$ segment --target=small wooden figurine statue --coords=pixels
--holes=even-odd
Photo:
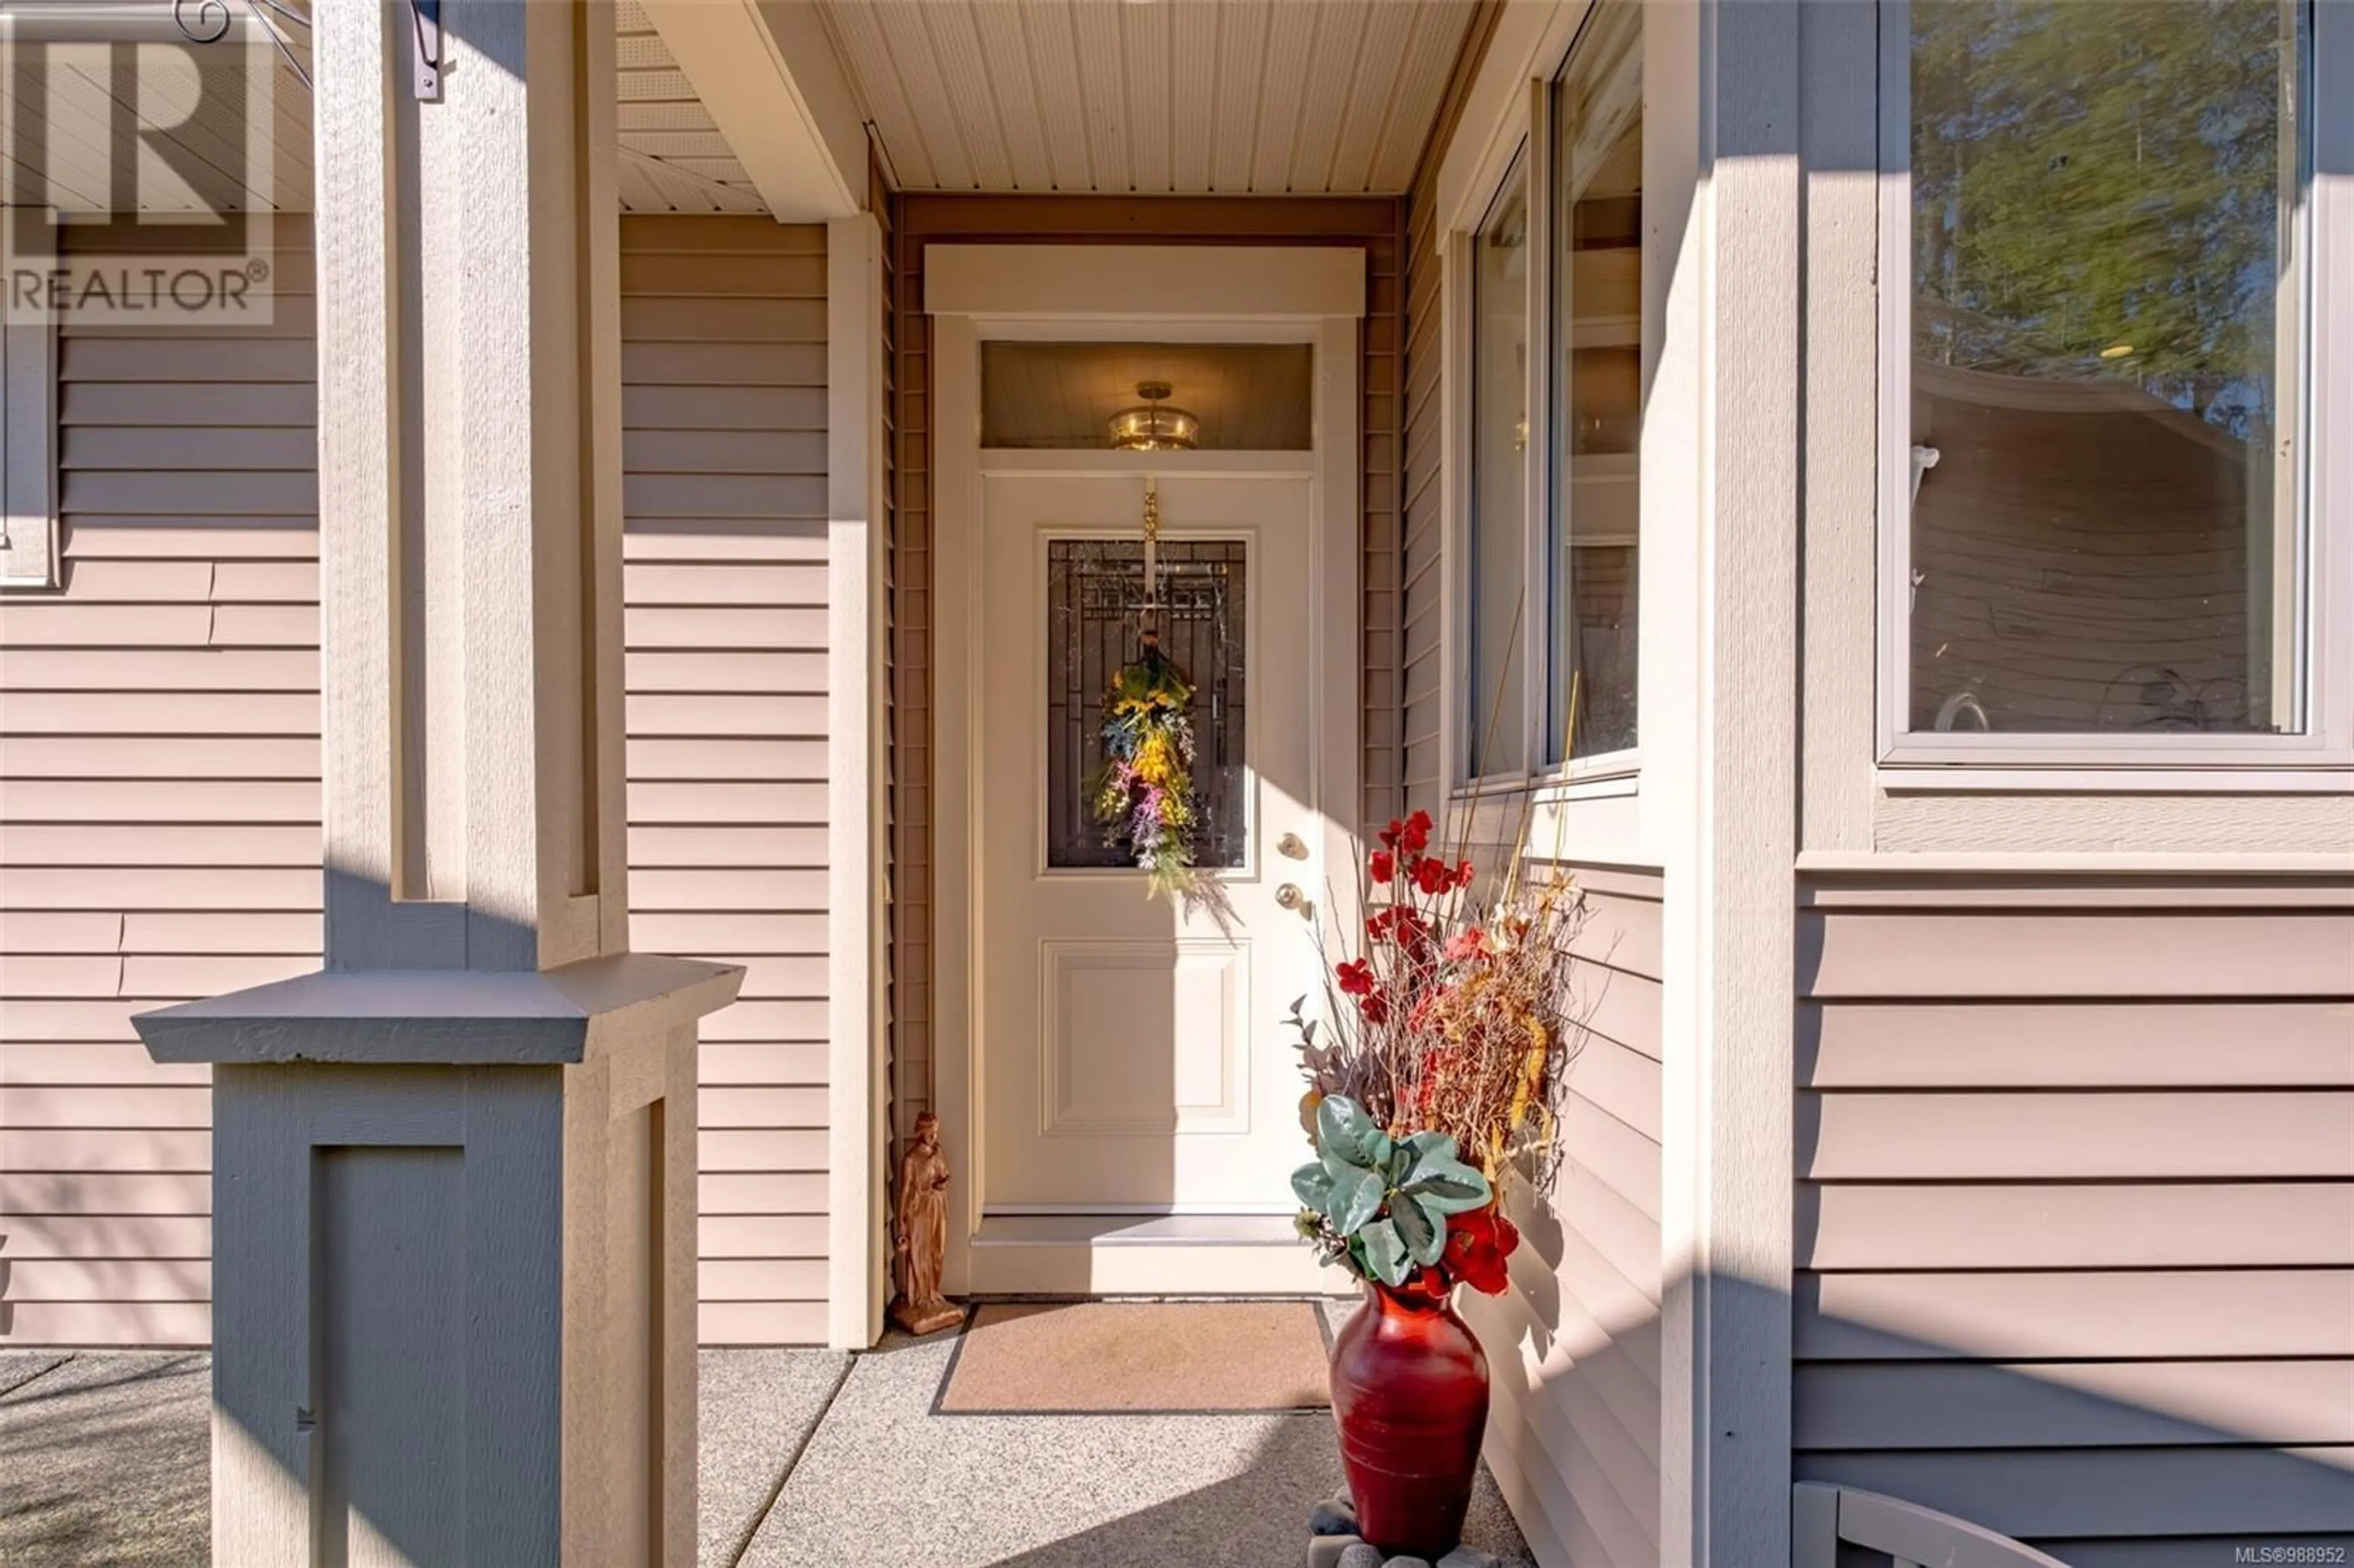
[[[899,1293],[890,1316],[904,1330],[920,1337],[961,1323],[964,1310],[940,1294],[946,1239],[948,1190],[951,1173],[939,1144],[938,1118],[929,1111],[918,1115],[913,1143],[903,1157],[897,1195],[897,1231],[895,1238]]]

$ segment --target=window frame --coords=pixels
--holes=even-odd
[[[1552,548],[1574,536],[1574,524],[1556,513],[1553,487],[1567,473],[1554,449],[1568,394],[1558,352],[1565,324],[1557,314],[1558,115],[1562,93],[1602,5],[1580,6],[1557,54],[1540,58],[1482,161],[1482,176],[1464,193],[1457,227],[1447,237],[1445,307],[1452,337],[1444,357],[1454,438],[1448,442],[1447,556],[1453,564],[1450,621],[1441,630],[1449,651],[1442,740],[1451,800],[1530,790],[1562,799],[1608,798],[1634,793],[1641,768],[1640,729],[1636,746],[1604,753],[1550,759],[1559,737],[1549,735],[1555,630],[1575,609],[1557,601]],[[1530,260],[1525,285],[1530,332],[1526,397],[1531,438],[1525,445],[1521,528],[1524,573],[1517,715],[1522,726],[1522,766],[1482,773],[1470,766],[1474,741],[1477,620],[1474,560],[1477,440],[1478,246],[1511,181],[1526,170]],[[1637,607],[1639,624],[1649,580],[1642,574],[1643,529],[1639,524],[1628,543],[1638,550]],[[1659,355],[1656,328],[1645,321],[1638,329],[1647,374]],[[1639,483],[1643,457],[1639,441],[1632,460]]]
[[[1558,265],[1565,242],[1558,231],[1564,201],[1560,155],[1564,100],[1585,45],[1606,18],[1604,3],[1587,5],[1558,65],[1539,80],[1532,107],[1532,145],[1542,145],[1545,196],[1542,229],[1532,237],[1540,249],[1532,265],[1532,291],[1543,291],[1545,353],[1532,414],[1532,429],[1542,417],[1545,438],[1536,457],[1530,531],[1532,580],[1543,600],[1543,673],[1532,678],[1532,774],[1546,782],[1574,783],[1630,779],[1639,773],[1641,659],[1637,660],[1637,744],[1611,750],[1554,758],[1553,677],[1559,662],[1557,639],[1575,635],[1575,573],[1568,567],[1579,535],[1570,508],[1575,461],[1568,450],[1568,429],[1571,321],[1560,308],[1564,303]],[[1639,514],[1633,533],[1585,540],[1587,545],[1632,547],[1635,551],[1637,625],[1641,626],[1643,543]],[[1657,351],[1645,332],[1639,246],[1635,334],[1639,372],[1649,369]],[[1640,493],[1642,450],[1639,438],[1623,461]],[[1637,7],[1635,21],[1640,50],[1646,19]]]
[[[2354,440],[2354,110],[2324,102],[2315,82],[2354,79],[2354,16],[2331,16],[2346,8],[2308,0],[2312,47],[2299,88],[2309,124],[2300,159],[2306,193],[2289,227],[2294,268],[2306,300],[2306,324],[2296,369],[2306,398],[2297,435],[2304,517],[2299,580],[2293,590],[2301,625],[2297,654],[2304,723],[2298,734],[1919,732],[1909,729],[1913,460],[1911,450],[1912,238],[1910,0],[1881,0],[1877,12],[1879,259],[1875,620],[1876,754],[1882,788],[2249,788],[2251,774],[2300,775],[2310,788],[2345,788],[2342,769],[2354,762],[2354,471],[2347,471]]]
[[[1448,739],[1450,774],[1460,790],[1515,788],[1533,776],[1529,669],[1532,630],[1539,625],[1543,608],[1528,571],[1532,555],[1529,507],[1538,472],[1534,440],[1523,441],[1521,519],[1520,681],[1500,699],[1497,714],[1511,715],[1517,695],[1522,764],[1484,773],[1473,764],[1474,752],[1482,747],[1490,715],[1483,711],[1484,683],[1480,671],[1479,564],[1479,348],[1482,333],[1481,246],[1516,178],[1525,181],[1526,239],[1530,259],[1524,287],[1524,307],[1533,302],[1544,223],[1538,208],[1539,177],[1544,172],[1532,123],[1511,143],[1469,227],[1458,238],[1461,348],[1453,364],[1461,432],[1460,461],[1449,482],[1457,506],[1451,543],[1460,566],[1456,594],[1455,709],[1463,718]],[[1538,429],[1543,379],[1535,375],[1537,321],[1531,315],[1522,399],[1531,432]]]

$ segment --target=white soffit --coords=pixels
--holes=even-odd
[[[622,210],[633,213],[767,213],[769,206],[652,24],[640,0],[620,0],[617,21],[619,158],[616,175]],[[219,172],[203,193],[142,189],[146,210],[245,209],[261,200],[280,211],[308,211],[312,206],[312,95],[292,70],[281,61],[273,89],[277,133],[273,189],[266,193],[245,189],[235,148],[224,148],[218,130],[200,123],[159,132],[196,154],[185,166]],[[16,189],[22,199],[81,213],[107,209],[107,141],[111,89],[102,70],[78,70],[50,86],[42,143],[47,168],[27,173]],[[119,0],[71,10],[31,0],[0,0],[0,15],[88,16],[93,37],[153,36],[159,42],[179,42],[168,0]],[[162,54],[143,89],[145,110],[168,113],[180,102],[193,101],[194,67],[174,51]],[[311,64],[308,29],[290,24],[281,32],[305,69]]]
[[[1474,0],[822,0],[822,9],[900,189],[995,192],[1395,194],[1407,188],[1475,9]]]
[[[639,0],[620,0],[617,15],[618,122],[620,154],[616,164],[616,181],[622,210],[631,213],[765,213],[769,207]]]

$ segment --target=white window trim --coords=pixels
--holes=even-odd
[[[1910,41],[1909,0],[1883,0],[1879,8],[1879,363],[1876,779],[1882,789],[2207,790],[2346,790],[2354,759],[2354,285],[2330,275],[2329,259],[2354,258],[2354,115],[2326,92],[2308,90],[2305,101],[2312,118],[2311,199],[2296,222],[2296,243],[2310,285],[2306,468],[2307,534],[2300,606],[2304,625],[2305,733],[2274,736],[2181,734],[1919,734],[1910,731],[1908,629],[1912,565],[1910,516],[1914,471],[1909,419],[1911,314]],[[2313,81],[2354,80],[2354,16],[2320,2],[2313,5]]]
[[[1479,364],[1479,241],[1515,170],[1523,170],[1530,207],[1527,243],[1532,252],[1526,289],[1533,306],[1539,231],[1535,206],[1538,164],[1525,103],[1517,143],[1510,140],[1485,199],[1453,248],[1459,265],[1449,269],[1447,311],[1461,326],[1448,357],[1449,412],[1460,435],[1449,452],[1447,548],[1458,568],[1450,577],[1455,636],[1449,664],[1454,673],[1454,711],[1462,721],[1449,729],[1447,766],[1458,797],[1524,789],[1532,776],[1527,762],[1532,685],[1527,674],[1539,604],[1528,569],[1533,559],[1529,512],[1535,471],[1540,388],[1533,346],[1525,360],[1531,384],[1522,390],[1532,438],[1523,445],[1523,576],[1520,603],[1521,702],[1517,720],[1522,734],[1522,767],[1482,774],[1471,765],[1472,747],[1486,747],[1489,715],[1481,715],[1472,684],[1484,682],[1475,666],[1478,563],[1472,539],[1477,506],[1475,480],[1479,455],[1476,379]]]
[[[1442,307],[1447,330],[1442,345],[1447,398],[1444,647],[1448,678],[1441,700],[1441,745],[1453,804],[1539,792],[1553,804],[1633,795],[1641,767],[1640,746],[1546,763],[1553,744],[1549,710],[1553,605],[1549,555],[1555,396],[1553,227],[1556,89],[1593,8],[1591,4],[1564,4],[1548,13],[1520,7],[1525,60],[1505,82],[1491,83],[1484,69],[1478,85],[1499,92],[1518,87],[1482,143],[1450,145],[1442,168],[1440,205],[1450,227],[1443,234]],[[1472,576],[1469,536],[1473,493],[1477,242],[1507,182],[1526,156],[1530,262],[1526,285],[1531,337],[1525,395],[1531,437],[1524,450],[1523,563],[1521,708],[1523,767],[1479,774],[1470,765]]]
[[[0,590],[54,590],[61,585],[60,532],[57,503],[57,348],[55,323],[45,314],[25,322],[10,314],[0,326]],[[0,279],[13,273],[17,258],[13,244],[14,223],[0,220]]]

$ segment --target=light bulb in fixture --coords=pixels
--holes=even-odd
[[[1110,420],[1111,443],[1115,449],[1128,450],[1193,450],[1199,437],[1199,421],[1191,412],[1165,404],[1172,387],[1163,380],[1137,383],[1136,391],[1143,404],[1120,410]]]

